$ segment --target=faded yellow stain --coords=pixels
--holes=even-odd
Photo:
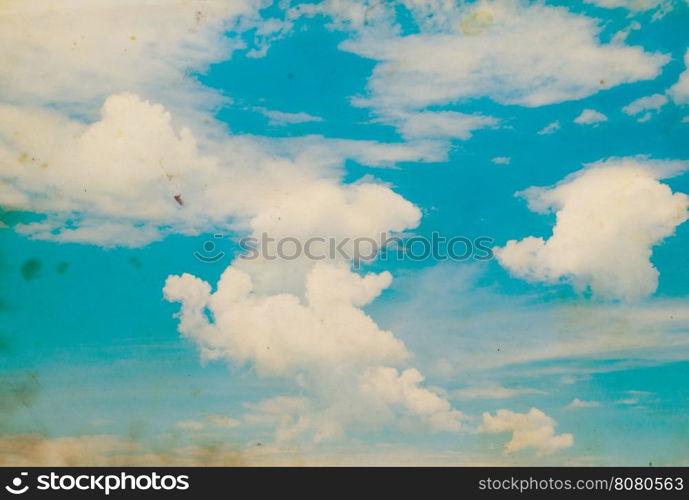
[[[460,29],[465,35],[475,36],[480,34],[494,22],[493,16],[489,10],[485,9],[480,9],[464,18],[459,25]]]
[[[135,41],[137,40],[137,36],[135,35],[131,35],[130,38],[131,41]]]

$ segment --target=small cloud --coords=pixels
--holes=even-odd
[[[607,121],[608,119],[605,115],[595,110],[591,109],[584,109],[579,116],[574,119],[574,123],[585,125],[591,125]]]
[[[549,124],[539,131],[538,130],[538,135],[546,135],[551,134],[555,132],[561,128],[560,122],[559,121],[555,121],[555,122]]]
[[[321,122],[324,120],[320,117],[303,112],[291,113],[274,110],[270,110],[262,107],[254,107],[253,109],[259,112],[269,119],[268,125],[273,126],[283,126],[293,124],[312,122]]]
[[[633,101],[623,108],[622,111],[629,116],[635,116],[641,114],[643,115],[636,120],[640,122],[645,122],[651,119],[653,112],[657,112],[669,102],[669,99],[664,94],[653,94],[653,95],[640,98]]]
[[[648,398],[654,394],[652,392],[635,390],[630,390],[625,392],[627,397],[617,401],[618,404],[627,405],[638,405],[644,402],[651,402]]]
[[[599,407],[600,403],[596,401],[587,401],[576,398],[571,402],[564,407],[567,409],[573,409],[588,408]]]
[[[451,111],[423,111],[412,113],[399,113],[394,117],[390,117],[386,120],[394,123],[406,139],[429,138],[437,139],[442,138],[448,139],[455,138],[466,140],[472,137],[473,131],[488,128],[497,128],[501,122],[495,117],[478,114],[468,114]]]
[[[629,35],[632,31],[641,30],[641,24],[636,21],[632,21],[630,25],[623,29],[617,32],[613,37],[611,41],[614,43],[624,43]]]
[[[556,451],[572,446],[574,439],[573,435],[568,433],[560,434],[555,434],[556,421],[537,408],[532,408],[528,413],[518,413],[504,409],[498,410],[494,416],[487,412],[483,414],[483,421],[478,430],[483,433],[495,433],[512,432],[511,440],[506,443],[504,448],[505,454],[529,448],[535,449],[539,455],[551,454]]]
[[[613,9],[618,8],[622,8],[636,12],[645,11],[658,8],[665,2],[662,0],[584,0],[588,3],[591,3],[603,8]]]
[[[556,216],[552,234],[548,239],[534,236],[508,241],[504,247],[494,247],[494,253],[499,263],[514,276],[528,281],[555,284],[568,282],[580,293],[589,290],[595,296],[617,300],[634,301],[652,294],[658,287],[658,272],[650,260],[654,246],[668,236],[674,234],[675,228],[686,221],[689,197],[682,193],[674,193],[659,180],[686,170],[688,165],[682,161],[653,160],[641,157],[631,158],[613,158],[587,166],[551,187],[532,187],[521,192],[531,210],[538,213],[556,212]]]
[[[667,92],[676,104],[681,105],[689,104],[689,49],[687,49],[684,56],[685,70],[679,77],[678,81],[673,86],[669,88]]]
[[[507,157],[496,157],[491,160],[493,164],[501,164],[506,165],[510,164],[511,160],[511,158]]]

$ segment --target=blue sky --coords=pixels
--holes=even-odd
[[[686,1],[493,2],[278,2],[189,2],[183,6],[146,2],[124,6],[105,1],[57,5],[54,19],[38,4],[14,2],[0,18],[14,65],[0,79],[0,175],[4,187],[0,256],[1,435],[3,464],[143,463],[332,464],[361,463],[687,465],[687,375],[689,368],[689,272],[686,265],[689,149],[689,78],[686,63],[689,5]],[[408,236],[490,237],[496,258],[489,260],[375,259],[354,270],[345,261],[248,261],[238,258],[240,237],[263,233],[285,238],[377,236],[382,231]],[[225,254],[210,264],[194,256]],[[30,44],[20,35],[24,29],[36,34]]]

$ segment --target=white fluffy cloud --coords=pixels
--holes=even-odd
[[[110,96],[103,106],[100,120],[90,124],[68,119],[54,112],[0,104],[0,163],[0,176],[6,188],[0,195],[0,204],[10,210],[22,210],[46,215],[46,219],[33,224],[19,225],[16,229],[35,238],[93,243],[103,245],[142,245],[170,233],[197,234],[202,231],[225,230],[245,226],[253,219],[266,218],[265,207],[291,205],[291,210],[326,210],[355,235],[359,234],[346,222],[356,220],[352,214],[337,213],[327,196],[343,199],[342,209],[347,210],[360,194],[369,196],[369,210],[376,199],[380,209],[394,212],[399,208],[406,223],[409,204],[386,187],[368,183],[348,187],[338,183],[344,158],[352,157],[365,164],[382,166],[422,158],[437,158],[441,153],[433,145],[392,144],[307,137],[292,141],[263,139],[249,136],[228,136],[221,142],[201,146],[190,128],[174,128],[173,117],[162,106],[150,103],[133,94],[126,93]],[[316,204],[305,208],[306,200]]]
[[[473,131],[486,128],[495,128],[500,122],[494,117],[478,114],[468,114],[449,111],[421,111],[423,112],[409,113],[401,112],[397,114],[387,114],[384,120],[396,125],[403,137],[407,139],[428,138],[449,138],[470,139]]]
[[[227,31],[237,33],[251,26],[264,2],[199,0],[183,2],[91,0],[72,0],[68,2],[45,2],[41,0],[9,0],[4,2],[0,20],[0,42],[6,55],[0,64],[0,85],[3,89],[3,98],[15,103],[48,104],[85,113],[96,111],[106,96],[125,91],[156,99],[168,106],[177,105],[182,109],[207,109],[220,101],[219,96],[195,81],[192,74],[203,70],[212,62],[229,58],[232,52],[245,44],[241,40],[224,36]]]
[[[603,122],[607,121],[608,119],[605,115],[595,110],[591,109],[585,109],[574,119],[574,123],[585,125],[594,125]]]
[[[506,443],[504,449],[506,453],[516,452],[524,449],[533,448],[540,454],[550,454],[573,445],[574,439],[571,433],[555,434],[556,421],[537,408],[532,408],[528,413],[519,413],[504,409],[498,410],[494,416],[488,413],[484,413],[482,423],[479,429],[480,432],[493,434],[497,433],[512,432],[511,440]]]
[[[0,106],[0,179],[6,187],[0,195],[0,203],[5,209],[31,212],[45,216],[43,220],[14,228],[33,238],[111,245],[140,246],[172,233],[195,234],[205,231],[227,232],[248,227],[251,220],[261,216],[262,210],[285,196],[310,193],[315,203],[317,190],[349,199],[367,188],[341,186],[341,167],[347,157],[371,166],[389,166],[401,161],[431,161],[443,159],[446,151],[435,141],[390,144],[311,137],[279,139],[231,135],[210,113],[225,97],[197,82],[193,74],[204,70],[212,62],[228,59],[234,50],[247,45],[239,36],[258,26],[255,37],[260,45],[290,24],[272,19],[262,19],[258,13],[265,2],[198,0],[184,2],[85,0],[53,3],[9,0],[0,14],[0,40],[5,54],[0,67],[0,85],[4,90]],[[278,120],[304,119],[303,115],[273,115]],[[389,188],[372,188],[387,199]],[[395,211],[381,199],[378,208]]]
[[[289,10],[289,19],[320,14],[330,18],[332,28],[348,31],[351,36],[339,46],[343,49],[378,62],[368,82],[367,95],[353,98],[354,105],[371,107],[380,121],[393,125],[406,137],[470,138],[472,130],[495,127],[498,119],[477,114],[464,114],[453,111],[430,111],[431,106],[462,103],[473,98],[487,97],[501,104],[537,106],[584,98],[605,89],[625,83],[655,78],[669,59],[666,55],[645,52],[641,47],[626,46],[621,40],[611,43],[601,43],[598,37],[601,27],[599,21],[569,12],[566,8],[516,1],[483,1],[476,3],[436,1],[425,2],[403,1],[398,5],[394,3],[329,0],[313,5],[298,5]],[[402,34],[398,13],[405,8],[419,31],[412,34]]]
[[[212,118],[212,110],[226,98],[197,82],[193,75],[247,45],[239,37],[255,28],[257,46],[247,55],[260,57],[273,35],[277,37],[290,23],[258,17],[265,2],[193,0],[188,2],[85,0],[54,4],[30,0],[6,2],[0,15],[0,40],[7,55],[0,67],[0,85],[5,89],[0,107],[0,179],[6,188],[0,195],[0,203],[5,209],[31,212],[45,217],[37,222],[16,225],[14,229],[33,238],[110,245],[143,245],[169,234],[196,234],[207,231],[240,231],[254,236],[289,237],[378,238],[382,232],[403,231],[419,225],[420,210],[386,186],[369,179],[351,184],[341,182],[343,162],[349,158],[366,165],[383,167],[406,161],[444,160],[447,151],[440,142],[420,140],[441,130],[445,136],[469,135],[473,129],[493,125],[492,119],[455,114],[428,115],[423,122],[408,122],[410,141],[395,144],[310,137],[280,139],[232,134]],[[279,432],[296,436],[309,432],[316,441],[341,435],[352,422],[379,423],[416,420],[435,430],[457,430],[461,416],[448,402],[422,386],[423,376],[413,368],[402,367],[410,353],[390,331],[382,330],[360,309],[390,284],[389,273],[361,277],[349,272],[343,259],[318,265],[304,259],[276,262],[239,260],[225,272],[214,294],[207,283],[189,275],[170,277],[165,288],[166,297],[183,303],[179,329],[199,344],[204,355],[253,365],[260,375],[294,378],[312,397],[297,410],[296,425],[279,424]],[[301,122],[315,117],[262,110],[275,124]],[[186,421],[181,426],[194,431],[209,422]]]
[[[652,117],[651,112],[657,112],[668,103],[668,98],[662,94],[653,94],[653,95],[642,97],[635,100],[630,103],[621,110],[629,116],[635,116],[644,113],[637,121],[646,121]]]
[[[680,76],[678,81],[668,90],[668,93],[678,105],[689,104],[689,49],[685,52],[684,60],[686,69]]]
[[[189,274],[169,277],[164,290],[165,298],[182,304],[179,328],[182,333],[199,344],[204,358],[224,359],[237,363],[250,363],[261,376],[287,377],[296,380],[316,398],[277,411],[289,417],[278,427],[278,437],[298,436],[310,431],[316,441],[340,436],[352,422],[373,424],[392,420],[396,415],[420,420],[435,430],[459,430],[461,416],[447,401],[421,385],[423,378],[417,370],[410,368],[400,372],[395,367],[405,362],[409,356],[407,349],[391,332],[382,330],[360,308],[378,296],[391,283],[390,273],[370,274],[362,277],[341,266],[330,263],[319,263],[307,274],[304,298],[285,293],[271,295],[256,293],[249,274],[230,266],[223,274],[213,294],[209,284]]]
[[[657,180],[673,175],[686,168],[686,163],[638,159],[615,159],[591,165],[549,188],[532,187],[521,193],[527,200],[531,210],[541,213],[555,212],[556,222],[551,235],[548,239],[530,236],[519,241],[511,240],[503,248],[496,248],[496,255],[500,263],[514,275],[527,280],[548,282],[569,281],[579,290],[590,288],[594,294],[604,297],[631,300],[646,296],[654,292],[657,286],[658,272],[650,261],[652,247],[674,233],[675,227],[687,220],[689,197],[682,193],[673,193],[669,187]]]
[[[668,98],[662,94],[653,94],[653,95],[642,97],[635,100],[623,108],[623,113],[630,115],[636,115],[644,111],[652,110],[657,111],[668,103]]]
[[[567,9],[536,4],[532,5],[516,2],[485,2],[456,6],[438,13],[439,20],[429,26],[421,25],[421,33],[404,36],[375,36],[363,30],[357,37],[343,42],[342,49],[379,61],[368,83],[370,98],[359,102],[369,104],[380,110],[417,109],[432,105],[459,101],[463,99],[486,96],[500,103],[537,106],[582,98],[623,83],[655,78],[669,58],[664,55],[648,53],[638,47],[602,43],[597,39],[600,28],[596,20],[570,13]]]

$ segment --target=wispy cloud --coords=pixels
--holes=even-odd
[[[281,126],[312,122],[321,122],[324,120],[320,117],[311,115],[304,112],[291,113],[268,109],[261,107],[254,107],[253,109],[265,115],[269,120],[269,125],[274,126]]]
[[[592,408],[599,407],[600,403],[597,401],[591,401],[583,400],[576,398],[569,403],[569,404],[564,407],[567,409],[571,409]]]

